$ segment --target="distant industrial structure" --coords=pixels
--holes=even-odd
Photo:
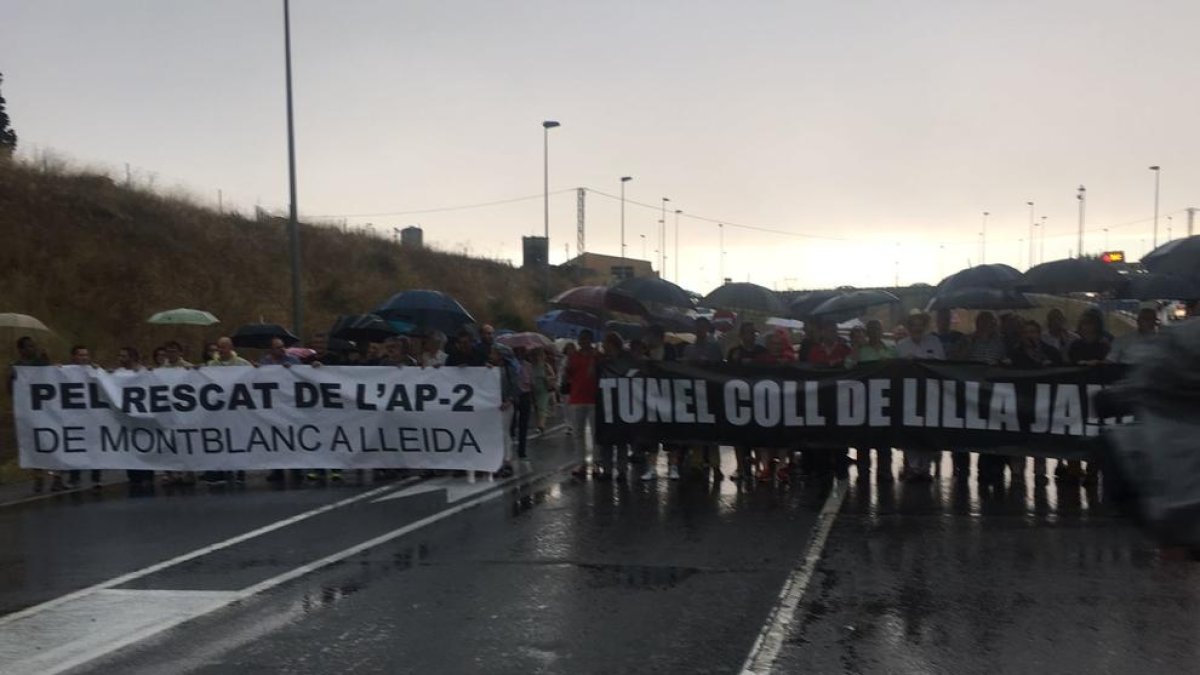
[[[522,242],[523,258],[522,267],[536,269],[545,267],[548,263],[548,241],[545,237],[539,236],[527,236],[522,238]]]
[[[402,247],[419,249],[423,248],[423,229],[417,226],[410,226],[400,230],[400,243]]]
[[[633,259],[595,253],[585,252],[566,262],[561,267],[565,270],[575,271],[575,276],[600,284],[636,277],[658,277],[650,261]]]

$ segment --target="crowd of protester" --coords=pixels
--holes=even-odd
[[[353,348],[333,350],[328,334],[312,335],[306,350],[290,350],[276,337],[253,362],[237,352],[231,337],[219,337],[189,361],[181,344],[173,340],[154,349],[147,360],[132,346],[122,347],[109,367],[114,370],[227,367],[289,367],[305,363],[312,365],[422,367],[490,366],[500,368],[506,437],[505,459],[498,476],[512,475],[516,463],[527,457],[529,439],[543,433],[560,411],[581,462],[575,474],[603,480],[623,479],[634,466],[641,481],[657,480],[659,452],[666,454],[668,479],[677,481],[689,473],[710,475],[714,481],[724,479],[718,445],[641,444],[630,447],[595,446],[588,460],[589,439],[593,437],[598,379],[606,363],[616,360],[674,361],[701,364],[802,364],[818,368],[846,368],[891,359],[955,360],[1028,369],[1070,365],[1136,362],[1139,352],[1158,332],[1157,312],[1147,308],[1137,315],[1137,331],[1115,339],[1105,328],[1103,314],[1094,308],[1084,311],[1072,332],[1061,310],[1050,309],[1043,324],[1014,314],[977,313],[970,334],[953,329],[950,311],[911,314],[888,341],[878,320],[851,329],[846,340],[832,321],[812,320],[795,342],[792,333],[782,328],[760,332],[752,322],[741,322],[723,349],[707,319],[696,319],[693,343],[668,344],[663,328],[651,325],[641,338],[627,342],[615,332],[607,333],[598,347],[589,329],[563,348],[511,349],[496,342],[492,325],[479,326],[478,337],[464,328],[450,339],[435,330],[419,336],[398,336]],[[795,472],[845,474],[856,464],[860,480],[871,476],[871,448],[857,448],[853,461],[845,448],[808,444],[795,447],[735,447],[736,469],[730,480],[786,483]],[[976,471],[979,481],[1002,481],[1007,468],[1013,481],[1024,481],[1026,458],[980,453]],[[901,481],[931,481],[940,451],[908,449],[899,473]],[[245,472],[207,472],[198,478],[189,472],[165,472],[158,478],[167,484],[244,483]],[[19,338],[14,366],[45,366],[54,363],[32,337]],[[81,472],[35,472],[34,491],[44,491],[47,477],[52,491],[80,487]],[[1076,462],[1058,462],[1054,478],[1066,482],[1095,482],[1097,475]],[[875,477],[880,483],[894,480],[891,448],[876,448]],[[87,345],[75,345],[64,364],[100,368]],[[341,481],[341,471],[291,471],[291,480]],[[953,475],[961,480],[970,476],[970,454],[961,449],[952,453]],[[130,485],[152,485],[155,478],[149,471],[129,471]],[[1045,459],[1034,459],[1034,478],[1040,483],[1047,482]],[[278,469],[266,477],[272,482],[285,482],[289,477]],[[394,477],[398,472],[377,471],[377,478]],[[92,470],[90,479],[98,487],[101,473]]]
[[[625,344],[616,333],[608,333],[599,349],[590,330],[580,335],[578,348],[565,357],[564,375],[570,424],[576,435],[576,450],[582,461],[576,475],[590,474],[598,480],[622,479],[628,462],[640,466],[641,480],[656,480],[659,446],[597,447],[588,463],[585,427],[594,430],[596,378],[606,360],[624,359],[739,364],[801,364],[816,368],[845,368],[890,359],[950,360],[1026,369],[1136,362],[1140,350],[1158,334],[1158,317],[1154,309],[1142,309],[1137,316],[1137,331],[1116,339],[1105,329],[1103,313],[1091,307],[1083,312],[1072,332],[1061,309],[1050,309],[1045,318],[1046,330],[1038,321],[1010,313],[977,312],[971,333],[954,330],[950,311],[911,314],[889,342],[879,320],[852,328],[845,340],[833,321],[811,320],[796,345],[789,330],[771,328],[760,334],[754,323],[741,323],[732,346],[724,352],[712,337],[712,325],[704,318],[696,320],[694,344],[666,345],[662,328],[651,326],[643,339]],[[827,472],[845,476],[854,465],[861,480],[871,476],[871,449],[876,453],[875,477],[880,483],[894,480],[891,448],[857,448],[852,460],[848,449],[807,443],[790,448],[734,447],[737,468],[730,480],[786,482],[796,473]],[[724,478],[716,445],[690,447],[664,442],[661,449],[667,454],[667,478],[679,480],[686,465],[717,480]],[[1013,482],[1024,482],[1027,457],[978,452],[976,479],[988,483],[1003,481],[1007,469]],[[932,481],[941,451],[906,449],[899,479],[914,482]],[[1085,470],[1080,461],[1059,461],[1053,476],[1058,482],[1092,484],[1099,478],[1094,466]],[[952,451],[953,477],[963,481],[971,475],[971,450],[963,448]],[[1047,484],[1046,459],[1035,458],[1033,474],[1038,484]]]
[[[501,369],[503,412],[512,447],[506,447],[504,464],[497,475],[505,477],[513,474],[515,461],[526,458],[528,438],[542,434],[553,417],[560,397],[556,353],[543,349],[509,348],[496,342],[494,328],[489,325],[479,327],[478,338],[465,329],[457,333],[448,345],[446,335],[434,330],[420,336],[397,335],[380,342],[333,350],[328,334],[313,334],[306,348],[290,351],[281,338],[272,338],[255,360],[248,360],[235,349],[233,339],[225,335],[205,345],[193,361],[185,358],[185,349],[179,341],[170,341],[152,350],[150,359],[143,359],[137,347],[120,347],[112,364],[97,363],[88,345],[73,345],[68,359],[55,363],[33,337],[23,336],[16,341],[17,357],[12,366],[70,365],[119,371],[135,371],[169,368],[247,367],[338,366],[448,367],[467,366],[489,366]],[[245,484],[245,471],[210,471],[198,476],[191,472],[165,471],[157,478],[166,485],[223,484]],[[34,470],[33,490],[40,493],[47,488],[58,491],[81,488],[81,471],[75,470],[62,472]],[[343,481],[341,470],[291,470],[292,481]],[[132,470],[126,473],[131,487],[152,487],[155,477],[152,471]],[[276,469],[267,475],[268,482],[287,482],[289,473]],[[102,471],[92,470],[89,475],[93,489],[101,487]],[[396,478],[405,472],[376,470],[376,479]],[[11,396],[16,369],[10,369],[8,388]]]

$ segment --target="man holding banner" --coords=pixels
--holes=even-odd
[[[905,324],[909,335],[895,344],[898,358],[934,360],[944,360],[945,356],[941,340],[936,336],[928,332],[930,317],[925,313],[916,313],[909,316]],[[901,473],[901,480],[923,482],[932,480],[931,467],[939,451],[924,449],[905,450],[905,464]]]

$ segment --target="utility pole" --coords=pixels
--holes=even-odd
[[[679,221],[682,211],[678,209],[674,210],[675,218],[675,234],[675,244],[674,255],[675,259],[674,264],[674,282],[679,285],[679,264],[680,260],[679,249]]]
[[[666,223],[665,219],[666,211],[666,206],[670,199],[666,197],[661,197],[661,217],[659,221],[660,225],[659,240],[660,268],[662,277],[666,279],[666,264],[667,260],[666,251]]]
[[[1082,257],[1084,231],[1086,196],[1086,187],[1081,184],[1077,190],[1078,212],[1078,231],[1077,238],[1076,257]]]
[[[577,188],[577,255],[581,255],[586,252],[585,241],[585,231],[586,223],[585,212],[586,192],[586,188]]]
[[[980,264],[986,264],[986,235],[988,219],[990,212],[984,211],[982,214],[982,223],[980,235]]]
[[[1027,201],[1026,203],[1029,208],[1029,213],[1028,266],[1033,267],[1034,249],[1035,219],[1034,211],[1035,207],[1034,201]]]
[[[1187,223],[1187,227],[1188,237],[1193,236],[1194,232],[1194,226],[1195,214],[1197,210],[1196,207],[1188,207],[1187,210],[1188,218]]]
[[[718,222],[719,240],[719,273],[720,285],[724,283],[725,275],[724,262],[725,258],[723,230],[723,224]]]
[[[1153,232],[1152,246],[1157,249],[1158,243],[1158,230],[1159,208],[1159,192],[1161,169],[1157,164],[1148,168],[1155,173],[1154,209]]]
[[[290,11],[289,0],[284,0],[285,59],[287,132],[289,181],[289,232],[291,259],[291,281],[293,300],[293,331],[296,336],[303,336],[303,308],[301,282],[301,257],[298,220],[297,191],[293,108],[290,26]]]

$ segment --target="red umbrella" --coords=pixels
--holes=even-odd
[[[643,304],[631,296],[604,286],[582,286],[567,290],[551,300],[551,304],[563,307],[599,311],[611,311],[634,315],[644,315],[648,312]]]
[[[545,349],[554,350],[554,344],[552,340],[546,336],[535,332],[520,332],[496,336],[495,341],[500,344],[507,346],[513,349],[522,348],[529,350],[541,348]]]

